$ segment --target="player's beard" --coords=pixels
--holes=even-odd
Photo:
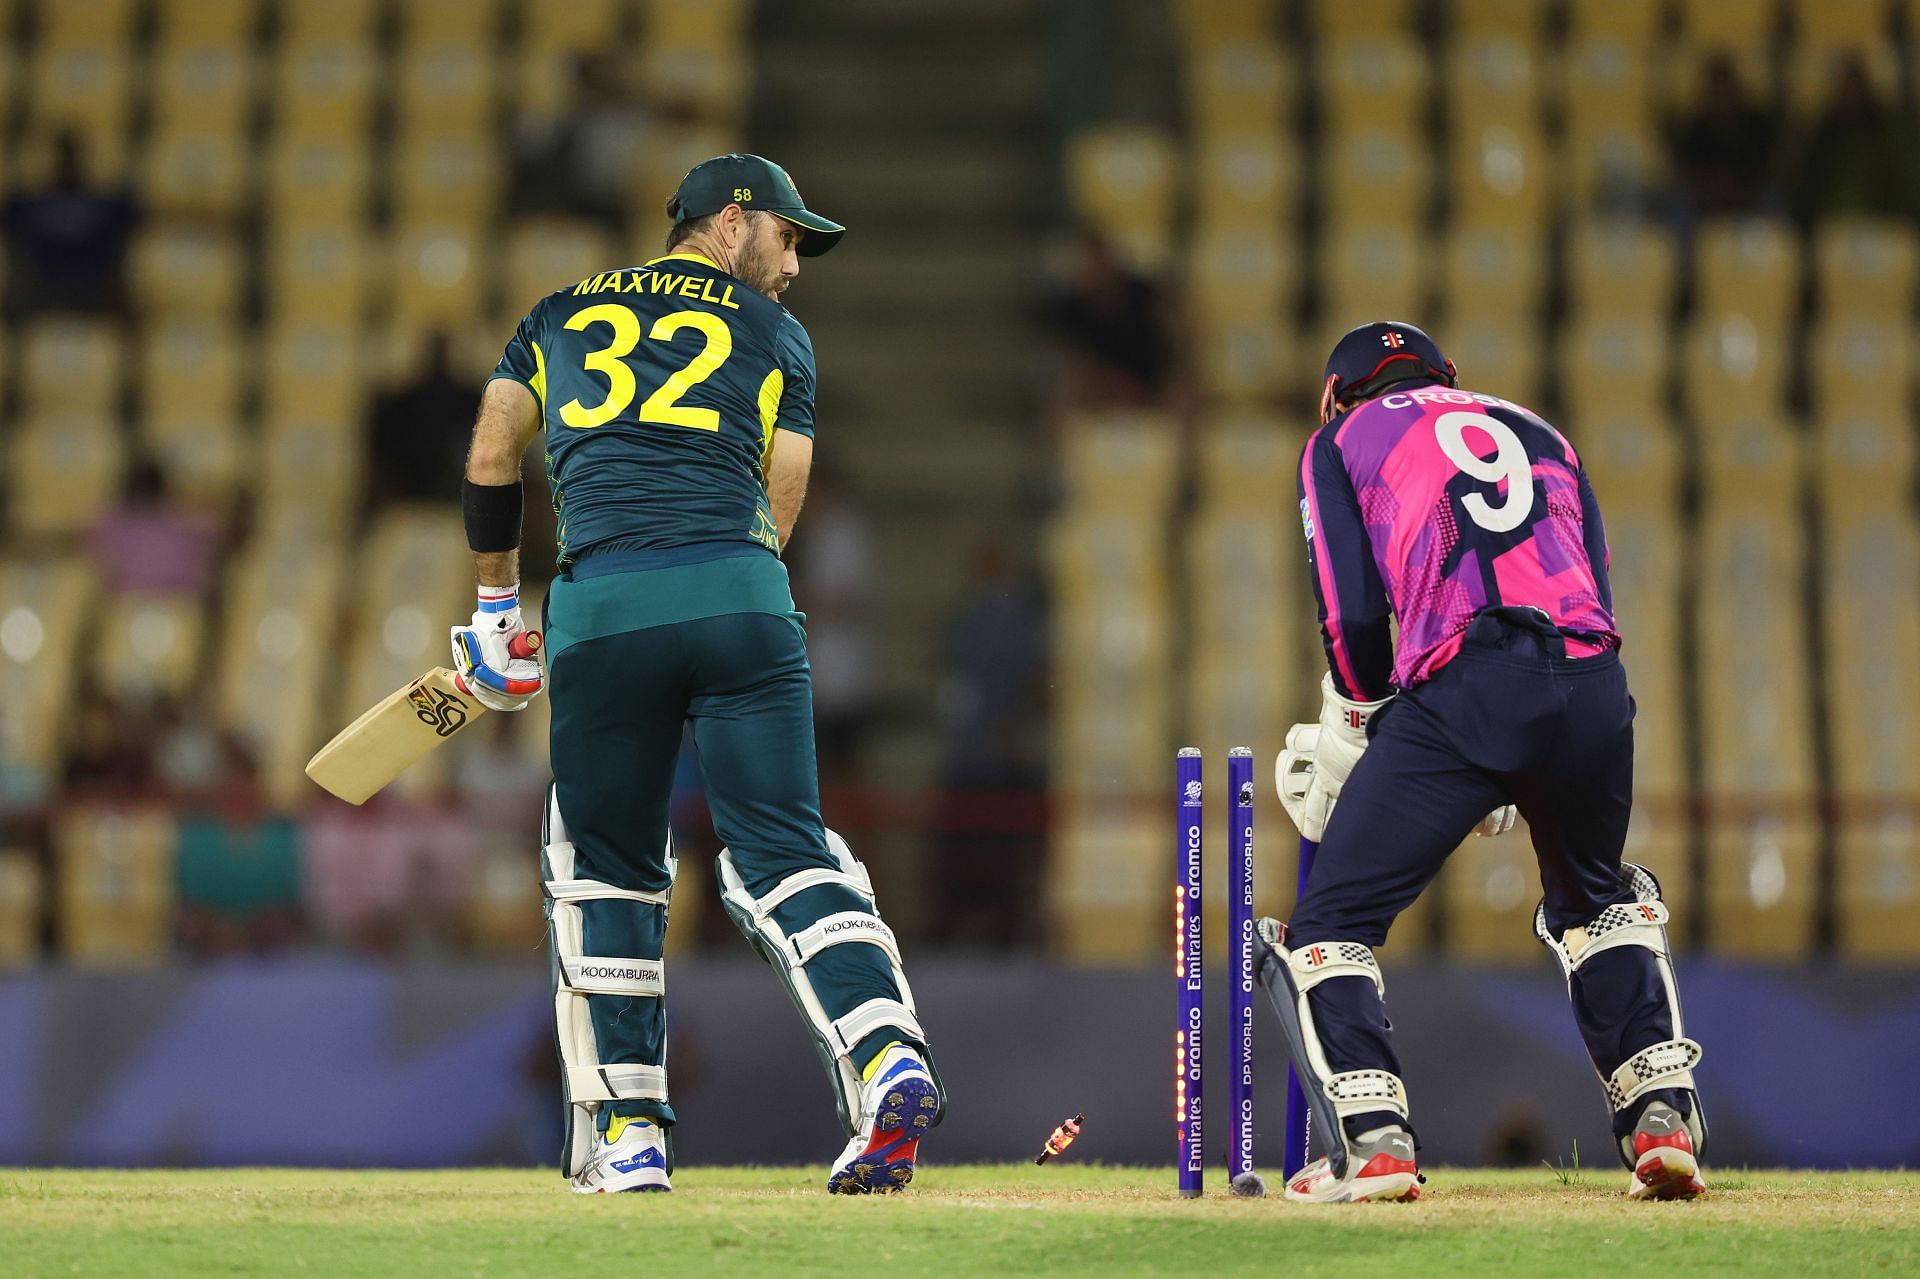
[[[788,282],[781,270],[776,257],[763,251],[756,239],[749,239],[740,249],[734,265],[734,274],[751,288],[777,300]]]

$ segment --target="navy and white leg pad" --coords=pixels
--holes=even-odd
[[[1384,999],[1384,980],[1371,948],[1356,941],[1319,942],[1289,950],[1284,944],[1284,927],[1275,920],[1263,917],[1255,927],[1262,949],[1256,961],[1256,972],[1287,1034],[1292,1057],[1335,1176],[1346,1176],[1351,1148],[1343,1122],[1349,1116],[1387,1110],[1406,1122],[1409,1112],[1405,1083],[1391,1072],[1374,1069],[1334,1072],[1330,1068],[1316,1030],[1308,993],[1320,983],[1340,977],[1361,977],[1371,981]]]
[[[855,1046],[875,1031],[890,1027],[900,1032],[899,1037],[924,1048],[925,1042],[894,934],[876,914],[870,876],[842,838],[830,829],[825,837],[836,866],[810,868],[788,876],[759,898],[751,896],[728,848],[717,859],[724,908],[739,929],[774,968],[806,1022],[834,1085],[843,1125],[851,1136],[863,1120],[861,1066],[852,1056]],[[827,948],[845,944],[870,944],[886,954],[899,999],[872,998],[837,1017],[829,1017],[807,972],[808,964]]]
[[[619,901],[638,911],[666,913],[670,893],[627,890],[574,874],[575,850],[557,806],[557,794],[551,790],[543,828],[543,890],[550,934],[556,1032],[569,1120],[563,1163],[567,1176],[579,1176],[593,1155],[596,1115],[603,1104],[614,1101],[668,1100],[665,1064],[603,1064],[589,1013],[589,995],[615,995],[658,998],[665,994],[663,957],[596,956],[584,953],[582,902]],[[670,878],[677,869],[669,835],[666,862]],[[664,920],[652,932],[664,934]]]
[[[1595,1068],[1614,1112],[1630,1111],[1646,1093],[1661,1089],[1683,1089],[1693,1095],[1688,1124],[1697,1152],[1705,1147],[1706,1130],[1692,1072],[1704,1053],[1700,1045],[1685,1036],[1666,925],[1671,917],[1661,898],[1659,883],[1648,869],[1632,863],[1622,863],[1622,871],[1638,900],[1609,906],[1588,924],[1567,929],[1560,938],[1553,937],[1547,925],[1544,900],[1535,908],[1534,932],[1559,961],[1570,992],[1579,970],[1596,955],[1621,946],[1640,946],[1651,952],[1667,1003],[1673,1038],[1640,1049],[1610,1074]]]

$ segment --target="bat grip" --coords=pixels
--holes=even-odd
[[[527,631],[514,636],[509,640],[508,649],[510,656],[517,659],[529,658],[540,651],[543,641],[542,633],[536,631]]]

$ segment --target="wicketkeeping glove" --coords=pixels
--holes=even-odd
[[[544,689],[544,671],[534,656],[540,646],[540,633],[526,630],[519,605],[517,583],[508,587],[480,586],[476,611],[470,625],[451,627],[451,643],[454,665],[466,687],[482,704],[494,710],[509,711],[522,709]]]
[[[1281,802],[1304,838],[1319,842],[1341,789],[1368,743],[1367,724],[1391,698],[1368,702],[1353,701],[1336,692],[1330,675],[1322,677],[1323,705],[1318,724],[1295,724],[1288,732],[1285,748],[1276,759],[1276,785]]]

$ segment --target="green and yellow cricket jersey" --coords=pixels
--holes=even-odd
[[[785,307],[752,289],[702,256],[680,251],[632,268],[601,273],[544,297],[521,323],[493,374],[526,384],[539,402],[547,435],[546,466],[558,525],[559,567],[568,591],[572,639],[731,611],[790,611],[792,606],[763,472],[776,428],[813,436],[815,364],[810,337]],[[616,571],[628,580],[596,584],[604,571]],[[569,636],[549,633],[549,651]]]

